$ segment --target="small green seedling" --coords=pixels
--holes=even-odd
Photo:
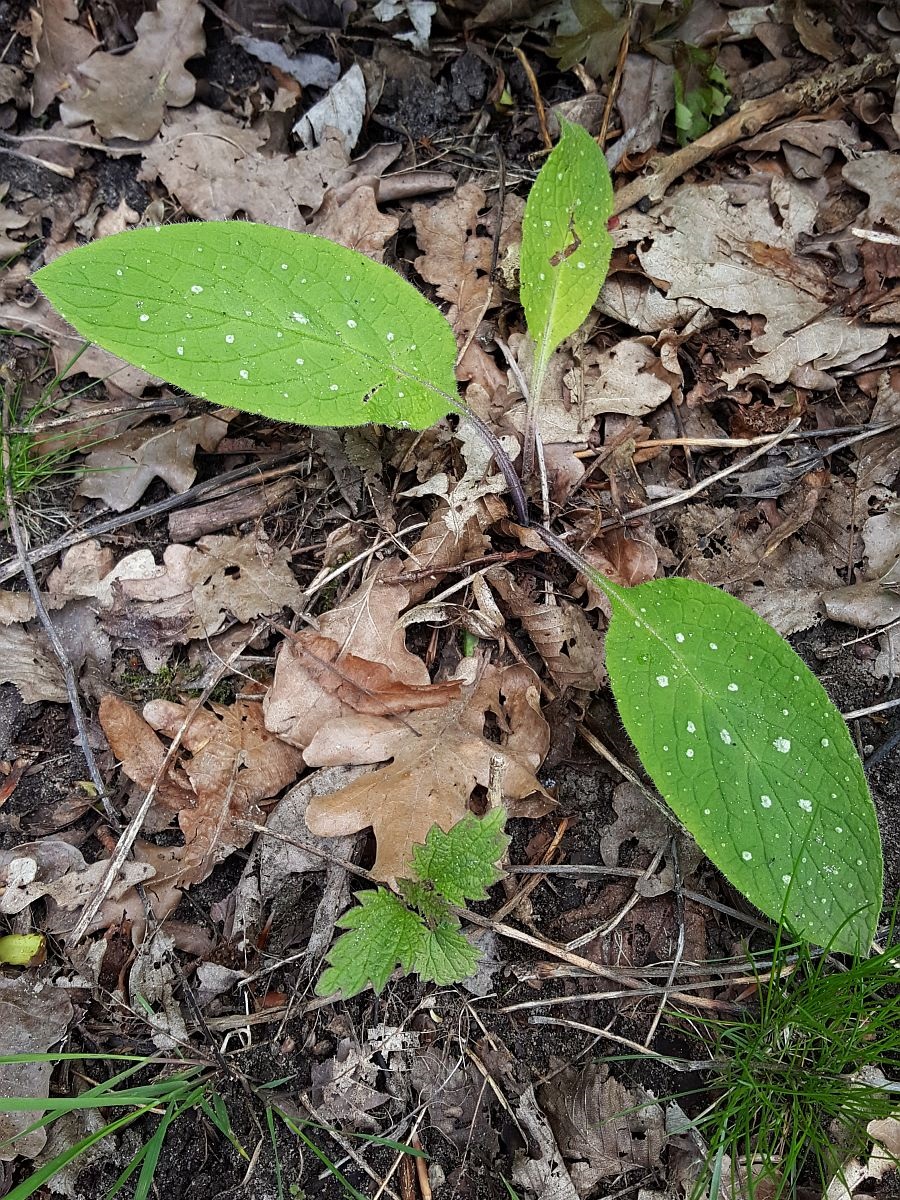
[[[882,860],[878,826],[863,769],[845,724],[814,675],[778,634],[738,600],[708,585],[672,577],[624,589],[606,580],[546,529],[540,535],[604,590],[613,610],[605,649],[611,687],[627,730],[657,788],[709,858],[759,909],[810,942],[855,954],[868,952],[882,904]],[[455,340],[447,322],[416,290],[387,268],[320,238],[242,222],[179,225],[117,234],[62,256],[36,274],[36,283],[82,335],[189,392],[250,412],[299,423],[345,426],[371,421],[420,429],[461,406],[454,389]],[[611,188],[604,158],[584,130],[564,124],[562,139],[541,170],[526,208],[521,263],[523,305],[536,349],[536,397],[552,350],[586,317],[609,267]],[[413,924],[393,908],[399,962],[415,962],[419,950],[398,939]],[[388,903],[375,892],[358,911],[388,918]],[[375,927],[366,915],[352,929]]]
[[[320,979],[316,992],[326,996],[340,990],[345,999],[362,991],[370,982],[379,993],[397,965],[407,973],[416,972],[424,980],[444,985],[464,979],[475,971],[481,953],[462,934],[452,906],[487,898],[487,889],[502,876],[496,865],[510,839],[504,834],[505,811],[497,807],[481,819],[469,814],[447,832],[434,825],[424,844],[413,849],[414,879],[398,881],[399,896],[385,887],[358,893],[359,906],[347,911],[338,923],[347,930],[333,945],[328,957],[330,965]]]

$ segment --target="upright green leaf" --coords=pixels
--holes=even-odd
[[[362,991],[370,981],[376,992],[382,991],[395,966],[401,965],[406,973],[412,971],[422,952],[423,943],[428,931],[418,915],[407,908],[401,899],[385,888],[355,893],[360,905],[347,911],[337,923],[349,931],[338,938],[328,955],[329,967],[322,975],[316,989],[318,995],[329,995],[339,990],[347,998]]]
[[[580,126],[560,119],[561,138],[539,173],[526,201],[520,264],[520,296],[535,349],[527,412],[524,464],[528,470],[532,457],[535,424],[548,361],[555,348],[582,324],[596,299],[608,271],[612,248],[608,224],[614,205],[612,184],[605,157],[594,139]]]
[[[656,786],[705,853],[758,908],[808,941],[851,953],[868,952],[882,904],[882,859],[878,824],[861,763],[843,719],[812,672],[774,630],[737,599],[706,585],[683,579],[658,580],[626,590],[594,575],[614,605],[606,642],[607,668],[622,720]]]
[[[374,422],[421,430],[454,408],[456,344],[451,328],[438,310],[395,272],[349,249],[317,237],[246,222],[208,222],[136,230],[108,237],[61,256],[35,274],[35,282],[81,335],[176,386],[215,403],[285,421],[313,425],[348,426]]]
[[[467,899],[478,900],[487,898],[487,889],[502,876],[496,865],[510,840],[503,831],[506,817],[505,811],[499,807],[491,810],[481,819],[470,813],[446,832],[436,825],[429,832],[424,846],[416,846],[413,851],[414,869],[419,880],[430,882],[443,897],[452,904],[463,905]]]

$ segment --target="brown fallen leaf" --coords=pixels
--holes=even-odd
[[[355,764],[390,760],[387,764],[331,795],[313,797],[305,814],[309,830],[321,836],[341,836],[372,826],[377,840],[377,855],[372,869],[377,879],[390,880],[408,874],[413,846],[423,843],[434,823],[448,830],[463,817],[476,786],[488,786],[492,757],[500,758],[503,801],[511,815],[537,815],[548,810],[552,803],[535,775],[549,747],[549,727],[540,712],[538,679],[527,666],[485,667],[479,677],[477,660],[469,657],[461,665],[459,677],[466,683],[463,696],[443,709],[411,714],[403,725],[374,717],[350,719],[324,726],[304,755],[309,765]],[[501,731],[499,743],[484,736],[491,715]],[[520,802],[537,793],[538,801],[526,810]]]
[[[198,0],[159,0],[156,11],[143,13],[135,24],[137,42],[127,55],[98,51],[80,65],[78,73],[85,85],[81,94],[61,104],[60,112],[65,125],[74,126],[92,122],[103,138],[121,137],[144,142],[159,132],[167,106],[183,107],[193,101],[197,79],[185,68],[185,62],[203,53],[206,44],[203,29],[203,9]]]
[[[33,69],[31,113],[36,117],[43,115],[57,95],[70,87],[78,67],[97,49],[98,43],[90,32],[78,22],[79,12],[76,0],[43,0],[40,7],[31,9],[31,30]]]
[[[207,877],[216,864],[249,841],[253,834],[244,824],[261,818],[258,802],[276,795],[296,779],[303,765],[298,751],[274,738],[264,727],[261,705],[255,701],[239,701],[230,707],[218,706],[196,712],[182,738],[182,763],[170,766],[158,793],[159,802],[175,812],[186,843],[178,877],[179,885],[196,883]],[[100,704],[99,719],[112,751],[121,761],[125,774],[146,790],[160,766],[166,748],[155,733],[174,738],[190,711],[186,706],[166,701],[153,701],[144,706],[143,717],[118,697],[106,696]]]
[[[113,589],[114,605],[104,613],[104,626],[127,637],[127,629],[144,630],[144,637],[155,637],[155,644],[172,644],[210,636],[222,629],[229,615],[241,622],[251,621],[262,615],[273,615],[283,609],[299,610],[303,603],[302,593],[289,565],[289,551],[269,545],[263,535],[246,536],[212,535],[200,539],[195,546],[169,545],[163,553],[163,565],[142,566],[149,551],[139,551],[117,565],[112,574],[120,575]],[[138,555],[142,556],[141,569],[126,572],[126,566]]]
[[[491,239],[477,234],[479,215],[486,205],[486,195],[478,184],[469,181],[451,196],[433,205],[416,204],[411,207],[417,242],[424,253],[415,260],[415,269],[424,280],[436,286],[438,295],[452,304],[446,317],[458,335],[465,336],[472,330],[481,313],[490,288]]]
[[[156,477],[164,480],[174,493],[188,491],[197,476],[193,458],[199,446],[211,453],[227,433],[228,423],[219,416],[208,414],[180,420],[165,428],[145,427],[133,430],[99,446],[87,455],[84,473],[78,485],[78,495],[102,500],[118,513],[133,507]]]
[[[383,262],[385,244],[396,235],[400,223],[398,217],[382,213],[377,206],[374,189],[370,186],[360,186],[354,190],[350,197],[339,204],[335,201],[330,202],[333,191],[326,196],[313,231],[316,235],[330,239],[366,255],[376,261]]]
[[[486,577],[502,598],[510,614],[521,622],[559,688],[573,688],[585,691],[597,691],[605,680],[604,658],[601,638],[589,623],[582,608],[564,599],[559,599],[554,604],[543,603],[516,582],[511,573],[504,568],[491,568]]]
[[[600,1180],[619,1177],[630,1169],[641,1168],[646,1171],[657,1166],[667,1140],[664,1111],[658,1104],[643,1104],[610,1074],[607,1064],[590,1064],[584,1067],[568,1066],[537,1090],[538,1100],[552,1127],[563,1158],[569,1161],[571,1178],[579,1196],[585,1196],[594,1189]]]
[[[317,212],[327,190],[347,178],[347,153],[338,137],[326,137],[316,149],[291,155],[263,153],[263,148],[270,136],[265,129],[249,129],[229,115],[197,104],[188,112],[171,112],[158,136],[145,151],[140,179],[152,181],[159,177],[167,189],[190,214],[206,220],[223,220],[241,210],[249,219],[294,230],[306,230],[307,219],[301,209]]]
[[[319,635],[304,633],[284,639],[278,651],[274,681],[264,701],[267,728],[295,747],[306,748],[322,725],[356,712],[397,712],[396,702],[406,695],[409,709],[441,703],[450,697],[444,684],[434,693],[425,663],[406,648],[405,631],[398,618],[410,601],[406,586],[392,582],[401,569],[395,560],[387,560],[343,603],[319,618]],[[371,696],[381,691],[382,700],[373,704]]]

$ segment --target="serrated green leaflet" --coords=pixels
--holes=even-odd
[[[330,966],[322,975],[316,989],[319,995],[329,995],[340,990],[345,998],[357,994],[371,983],[377,993],[382,990],[395,967],[400,964],[407,973],[413,970],[427,932],[420,918],[403,904],[402,900],[385,888],[355,894],[360,905],[347,911],[337,923],[349,931],[337,939],[328,956]]]
[[[561,138],[543,166],[529,194],[524,215],[520,267],[520,297],[525,312],[528,330],[536,345],[530,397],[532,408],[538,405],[547,363],[555,348],[583,323],[598,295],[608,270],[613,243],[607,227],[614,205],[612,183],[604,155],[595,141],[583,128],[561,119]]]
[[[487,889],[502,876],[496,865],[510,839],[503,833],[506,812],[498,806],[480,819],[470,813],[446,833],[436,824],[429,833],[424,847],[416,847],[413,852],[414,868],[419,879],[430,882],[450,904],[463,905],[466,899],[479,900],[487,897]]]
[[[428,931],[422,941],[414,967],[417,973],[424,979],[443,985],[459,981],[473,974],[481,956],[479,950],[469,942],[459,930],[455,922],[445,921]]]
[[[749,608],[727,594],[694,581],[667,578],[624,590],[599,577],[597,581],[613,602],[613,617],[606,639],[607,668],[622,720],[657,788],[709,858],[762,911],[808,941],[850,953],[868,952],[882,904],[882,862],[879,829],[862,766],[844,722],[822,687],[791,647]]]
[[[209,222],[131,231],[105,238],[61,256],[35,274],[35,283],[82,336],[188,392],[222,405],[284,421],[319,426],[350,426],[374,422],[422,430],[450,411],[456,394],[454,334],[440,312],[395,272],[349,249],[317,237],[245,222]]]

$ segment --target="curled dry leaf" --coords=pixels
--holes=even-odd
[[[198,446],[212,453],[227,432],[228,423],[212,413],[180,421],[164,429],[143,428],[130,431],[100,446],[87,455],[84,472],[77,489],[79,495],[102,500],[116,512],[124,512],[134,506],[152,481],[159,476],[176,493],[187,492],[196,477],[194,458]]]
[[[332,192],[327,196],[313,231],[316,235],[330,239],[380,262],[384,260],[384,248],[387,242],[395,236],[399,228],[399,218],[382,213],[377,206],[374,189],[370,186],[360,186],[355,189],[347,200],[339,204],[329,202]]]
[[[479,677],[475,659],[462,662],[459,674],[465,685],[461,698],[441,709],[412,714],[402,723],[375,717],[348,719],[322,729],[304,755],[310,765],[359,764],[390,760],[384,766],[330,795],[313,797],[306,812],[308,829],[321,836],[341,836],[372,826],[378,842],[373,874],[387,881],[409,874],[413,845],[422,844],[434,823],[447,831],[463,817],[476,786],[488,787],[492,757],[497,756],[502,764],[502,796],[511,816],[537,815],[548,810],[551,803],[535,774],[549,748],[549,727],[540,712],[538,679],[527,666],[485,667]],[[501,730],[499,744],[484,735],[491,714]],[[537,793],[537,806],[526,807],[520,802]]]
[[[599,635],[590,625],[581,608],[562,598],[555,603],[543,603],[517,584],[510,572],[504,568],[492,568],[486,577],[502,598],[511,615],[520,620],[554,680],[560,688],[574,688],[586,691],[597,691],[605,680],[602,645]]]
[[[116,567],[121,576],[114,590],[114,606],[105,618],[106,627],[127,637],[130,630],[140,632],[139,644],[170,644],[210,636],[221,630],[229,614],[242,623],[286,609],[297,610],[303,605],[303,596],[290,568],[288,551],[270,546],[262,536],[211,535],[200,539],[195,546],[169,545],[164,552],[162,565],[148,568],[143,560],[125,575],[124,566],[145,551],[138,551]]]
[[[79,73],[87,82],[82,94],[61,105],[61,115],[66,124],[72,126],[92,122],[103,138],[122,137],[143,142],[159,132],[167,105],[183,107],[193,100],[197,81],[184,66],[186,61],[203,53],[206,44],[203,29],[203,9],[198,0],[159,0],[156,12],[143,12],[135,26],[138,41],[126,55],[98,51],[79,67]]]
[[[192,884],[206,878],[214,866],[236,848],[246,845],[253,834],[243,824],[260,819],[259,801],[273,797],[294,781],[302,768],[300,753],[272,736],[264,727],[261,704],[254,701],[240,701],[229,707],[218,706],[195,713],[182,738],[182,762],[170,767],[160,785],[158,802],[176,813],[186,844],[178,882]],[[121,761],[125,774],[146,791],[159,770],[166,749],[155,732],[174,738],[191,710],[180,704],[157,700],[145,705],[143,717],[121,699],[110,694],[100,703],[99,720],[113,752]]]
[[[319,618],[319,640],[308,633],[285,639],[279,648],[273,685],[264,701],[267,728],[294,746],[306,747],[324,723],[333,721],[351,712],[370,712],[379,704],[364,692],[383,693],[383,711],[396,712],[395,701],[404,695],[411,701],[409,708],[443,702],[449,693],[430,692],[431,680],[424,662],[406,649],[405,632],[397,619],[410,601],[406,586],[392,582],[400,570],[398,562],[389,560],[381,564],[348,599]],[[371,682],[365,682],[368,669],[372,671]]]
[[[290,636],[293,647],[293,656],[283,655],[298,668],[291,682],[303,696],[305,702],[315,709],[317,721],[326,716],[329,721],[348,712],[385,716],[441,706],[457,698],[460,690],[459,682],[418,685],[404,683],[396,678],[388,667],[343,652],[338,642],[309,631]],[[333,705],[328,705],[328,697],[332,697]]]
[[[267,129],[249,129],[227,114],[196,104],[187,112],[171,112],[159,136],[144,152],[144,162],[140,178],[152,182],[158,175],[167,189],[189,213],[205,220],[224,220],[241,210],[249,219],[293,230],[305,230],[307,221],[301,209],[317,212],[328,189],[341,183],[347,174],[347,153],[339,137],[329,135],[314,150],[288,155],[263,153],[263,148],[269,138]]]

